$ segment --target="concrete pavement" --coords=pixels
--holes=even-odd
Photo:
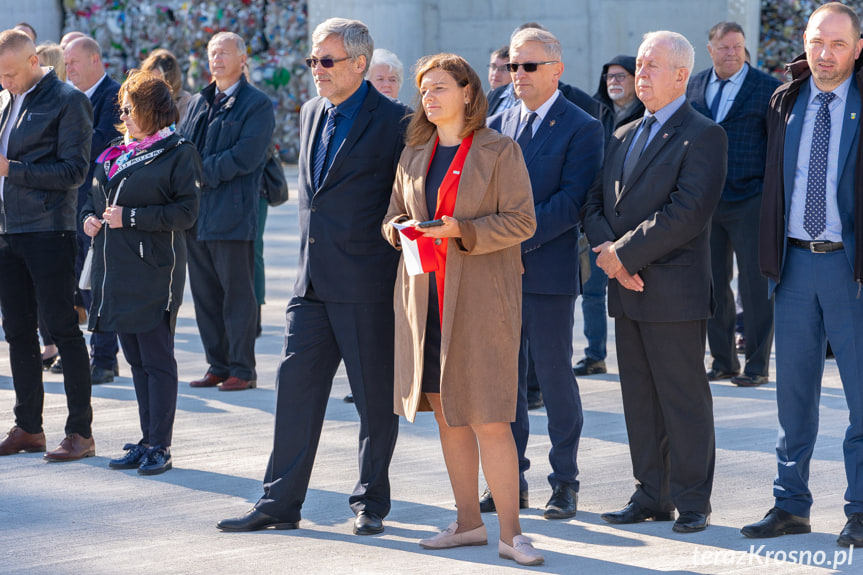
[[[137,407],[128,367],[121,358],[121,378],[93,389],[94,430],[98,456],[77,463],[46,464],[38,453],[0,458],[0,574],[239,573],[498,573],[525,569],[496,556],[497,516],[486,516],[490,545],[436,552],[423,550],[416,544],[455,519],[453,503],[432,414],[420,414],[415,424],[402,423],[391,471],[393,505],[383,536],[358,537],[351,534],[352,515],[347,500],[357,476],[356,438],[358,426],[355,408],[341,399],[349,390],[343,368],[336,378],[300,530],[242,534],[220,533],[214,526],[219,519],[243,514],[261,495],[261,480],[271,447],[275,372],[283,339],[284,311],[294,281],[298,245],[294,170],[288,170],[294,200],[270,212],[266,233],[267,289],[263,336],[257,341],[258,389],[233,393],[190,388],[187,382],[202,375],[206,369],[188,289],[175,338],[181,383],[173,446],[174,470],[153,478],[107,468],[107,460],[121,453],[122,444],[139,440]],[[863,551],[840,549],[834,542],[844,523],[842,443],[848,413],[835,362],[828,360],[821,403],[821,427],[812,467],[813,533],[770,540],[748,540],[738,533],[741,526],[759,519],[772,505],[771,482],[775,472],[774,447],[776,435],[775,383],[746,390],[724,382],[713,384],[717,438],[717,463],[711,528],[701,534],[673,534],[670,522],[617,527],[605,524],[598,515],[624,506],[633,488],[612,338],[609,375],[579,378],[586,419],[579,455],[581,485],[578,517],[556,523],[542,519],[542,509],[551,492],[547,483],[549,443],[544,410],[531,412],[530,481],[531,509],[521,512],[522,527],[546,556],[546,565],[532,570],[549,573],[617,574],[622,573],[863,573]],[[62,439],[66,409],[61,376],[45,374],[45,426],[50,450]],[[14,400],[6,345],[0,344],[0,426],[12,427]],[[585,345],[578,308],[574,359],[578,360]]]

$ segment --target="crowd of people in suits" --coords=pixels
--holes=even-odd
[[[600,516],[613,525],[672,520],[675,533],[701,532],[709,526],[716,450],[710,382],[726,379],[743,388],[766,384],[775,334],[779,434],[773,508],[741,532],[753,539],[810,532],[809,466],[817,434],[819,396],[828,338],[836,357],[850,413],[845,445],[847,520],[838,545],[863,546],[863,378],[855,358],[863,357],[863,233],[863,204],[856,197],[863,173],[860,120],[863,67],[860,21],[853,9],[833,1],[812,12],[786,85],[750,65],[742,27],[732,21],[715,24],[706,41],[713,66],[693,76],[694,50],[688,38],[670,30],[645,33],[636,55],[618,55],[605,63],[595,96],[561,82],[565,64],[559,39],[536,22],[524,24],[490,57],[487,95],[477,72],[458,54],[424,56],[413,68],[417,95],[412,110],[397,100],[405,71],[395,54],[375,48],[368,26],[356,20],[329,18],[314,29],[308,65],[318,94],[300,109],[299,262],[276,383],[275,432],[260,499],[246,514],[217,522],[222,532],[299,528],[334,375],[343,361],[359,418],[359,478],[349,498],[355,535],[382,534],[391,503],[389,473],[401,416],[411,423],[419,411],[433,411],[457,508],[456,520],[419,545],[430,550],[488,544],[482,513],[499,513],[498,555],[528,566],[545,560],[521,529],[518,510],[529,506],[528,409],[546,403],[551,494],[542,515],[552,521],[576,516],[579,488],[577,454],[584,419],[576,377],[606,372],[606,311],[613,318],[621,389],[635,488],[624,508]],[[261,186],[274,126],[272,105],[244,76],[246,45],[239,35],[220,31],[207,44],[212,83],[195,96],[183,92],[176,59],[164,50],[152,55],[120,85],[105,76],[98,44],[86,36],[64,37],[65,82],[26,31],[8,30],[0,34],[0,301],[16,396],[15,425],[0,446],[0,455],[47,450],[42,424],[42,366],[47,359],[37,340],[37,326],[60,357],[69,411],[64,440],[45,460],[72,461],[94,455],[90,386],[114,376],[118,340],[132,372],[143,436],[108,465],[149,475],[168,471],[178,384],[172,337],[188,268],[195,313],[209,369],[189,385],[236,392],[256,387],[254,346],[262,296],[256,294],[255,242],[263,229]],[[572,367],[575,304],[582,294],[586,355]],[[744,312],[744,363],[737,358],[733,259]],[[89,312],[92,364],[78,322],[75,283]],[[480,466],[489,485],[478,497]],[[708,342],[713,365],[704,369]]]

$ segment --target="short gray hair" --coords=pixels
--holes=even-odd
[[[334,36],[340,39],[348,56],[354,58],[365,55],[366,66],[363,72],[365,74],[369,69],[374,50],[374,42],[366,25],[360,21],[341,18],[330,18],[318,25],[312,35],[312,42],[314,46],[322,44],[327,38]]]
[[[524,28],[514,33],[510,41],[510,53],[518,47],[530,42],[538,42],[543,44],[546,57],[556,61],[562,61],[562,50],[560,42],[552,33],[542,29],[536,28]]]
[[[368,66],[368,70],[378,65],[386,65],[397,78],[399,85],[403,83],[404,66],[395,53],[385,49],[375,49]]]
[[[214,35],[209,41],[207,47],[209,52],[209,46],[218,41],[227,40],[232,40],[236,45],[238,52],[245,55],[247,51],[244,39],[236,33],[227,31],[221,31]]]
[[[670,31],[656,31],[646,33],[643,37],[642,43],[639,49],[639,54],[641,53],[641,46],[648,44],[653,44],[664,42],[668,44],[671,52],[671,64],[676,68],[686,68],[691,76],[694,66],[695,51],[693,47],[686,37],[678,33]]]

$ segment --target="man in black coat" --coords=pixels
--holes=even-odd
[[[5,89],[0,93],[0,279],[0,304],[16,394],[15,413],[16,423],[0,446],[0,455],[46,451],[46,441],[42,426],[43,393],[41,356],[37,334],[37,306],[58,348],[64,364],[64,383],[69,413],[64,437],[58,449],[44,455],[48,461],[71,461],[96,454],[91,429],[92,418],[90,376],[86,346],[74,307],[77,200],[77,190],[86,176],[92,135],[92,111],[86,95],[60,81],[52,69],[40,67],[32,40],[24,32],[6,30],[0,34],[0,78]]]
[[[82,37],[70,42],[64,51],[64,58],[68,80],[89,98],[93,110],[94,126],[90,154],[89,169],[85,180],[78,190],[78,211],[80,212],[89,197],[97,158],[110,142],[121,135],[115,126],[120,122],[117,98],[120,85],[106,74],[99,44],[90,37]],[[116,332],[96,332],[91,335],[91,382],[96,385],[113,381],[115,375],[119,375],[117,356],[119,349]],[[80,277],[81,270],[90,244],[90,238],[84,234],[79,217],[77,224],[78,254],[76,265],[76,277]],[[85,309],[90,310],[91,299],[90,290],[82,290],[81,294]]]
[[[356,515],[353,532],[358,535],[380,534],[384,529],[382,521],[391,508],[388,470],[397,437],[398,421],[393,409],[394,334],[393,292],[399,256],[381,236],[380,227],[387,210],[397,165],[404,143],[402,123],[408,109],[377,92],[364,78],[374,45],[364,23],[334,17],[320,24],[313,34],[313,49],[307,63],[311,67],[319,96],[306,103],[300,113],[299,202],[300,253],[297,282],[287,309],[287,335],[277,378],[274,445],[264,479],[264,494],[252,510],[242,517],[223,520],[217,526],[224,531],[250,531],[268,528],[289,529],[298,528],[333,381],[340,362],[344,362],[360,421],[359,454],[360,477],[348,502]]]

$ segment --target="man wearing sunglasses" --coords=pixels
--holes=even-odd
[[[603,135],[601,124],[587,113],[564,98],[557,86],[564,68],[559,41],[550,32],[536,28],[526,28],[516,33],[511,40],[509,70],[521,104],[489,119],[489,127],[515,139],[521,146],[530,177],[537,219],[537,230],[533,237],[522,244],[523,280],[522,329],[519,363],[519,394],[513,432],[519,456],[520,480],[520,507],[527,507],[528,497],[525,473],[531,464],[525,455],[529,434],[528,397],[529,363],[533,365],[547,410],[549,435],[552,445],[549,458],[553,472],[547,477],[553,492],[546,505],[544,518],[563,519],[576,515],[579,484],[576,458],[583,420],[578,387],[571,368],[574,304],[580,291],[579,264],[577,257],[578,224],[588,189],[602,165]],[[488,511],[494,495],[486,492],[482,509]]]
[[[380,229],[389,204],[395,172],[404,142],[404,124],[407,108],[379,93],[364,78],[375,47],[367,27],[359,21],[334,18],[322,22],[312,34],[312,54],[307,60],[319,96],[306,103],[300,112],[299,203],[300,252],[296,285],[287,309],[287,334],[278,373],[273,450],[264,476],[264,495],[245,516],[219,521],[218,528],[227,531],[250,531],[269,528],[296,529],[299,524],[334,376],[343,359],[360,421],[359,447],[360,477],[348,502],[356,516],[352,531],[359,536],[383,533],[383,519],[390,511],[389,465],[397,438],[398,421],[393,408],[394,327],[393,295],[399,255],[383,238]]]

